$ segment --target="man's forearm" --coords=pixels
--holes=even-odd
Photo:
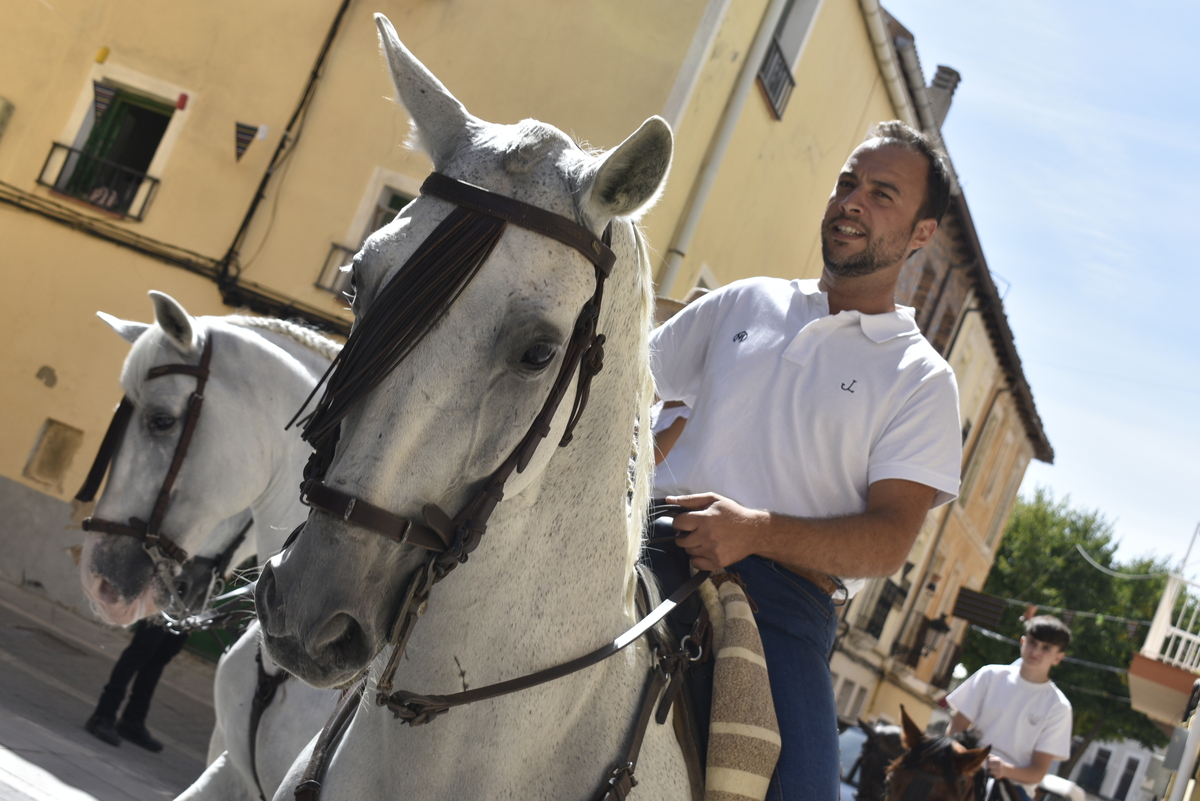
[[[935,496],[935,489],[903,479],[880,480],[870,486],[867,508],[863,513],[822,519],[800,518],[744,507],[731,499],[712,493],[676,497],[671,500],[692,511],[675,517],[675,527],[687,534],[678,540],[697,569],[719,569],[754,554],[769,558],[793,570],[817,572],[835,576],[860,578],[890,575],[902,566]]]
[[[792,569],[808,570],[836,576],[866,578],[890,575],[902,566],[912,545],[913,537],[887,513],[869,511],[861,514],[821,519],[795,518],[767,512],[756,553]]]

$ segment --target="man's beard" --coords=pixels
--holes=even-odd
[[[903,237],[897,237],[891,241],[880,239],[871,240],[868,233],[869,244],[862,252],[839,263],[833,260],[827,232],[822,229],[822,254],[825,269],[833,275],[845,278],[861,277],[869,275],[891,266],[904,259],[908,242],[911,238],[913,230]]]

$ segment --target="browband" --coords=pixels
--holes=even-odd
[[[492,192],[433,171],[421,185],[421,193],[435,196],[459,206],[506,221],[556,240],[577,250],[607,277],[615,263],[615,254],[602,240],[585,227],[566,218],[533,205]]]

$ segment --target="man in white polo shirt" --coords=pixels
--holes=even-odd
[[[821,226],[824,269],[819,281],[750,278],[713,291],[683,310],[651,335],[651,360],[660,398],[685,402],[693,410],[681,436],[657,470],[655,495],[692,510],[673,519],[681,545],[697,569],[729,568],[742,577],[754,602],[770,673],[783,750],[767,798],[835,801],[839,787],[836,717],[827,661],[836,629],[835,601],[853,595],[867,577],[890,575],[903,564],[928,510],[957,496],[961,459],[957,390],[951,369],[919,332],[911,310],[894,304],[895,285],[906,258],[930,240],[950,201],[946,160],[927,138],[900,122],[880,124],[849,158],[830,197]]]

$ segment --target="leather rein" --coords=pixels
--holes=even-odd
[[[81,521],[83,530],[128,536],[139,539],[176,604],[186,611],[186,607],[175,586],[173,579],[175,570],[187,561],[188,553],[162,532],[162,525],[168,509],[171,493],[194,435],[204,400],[204,391],[210,372],[213,336],[207,335],[199,365],[179,363],[153,367],[147,373],[147,381],[170,375],[188,375],[196,378],[196,386],[188,400],[181,433],[173,458],[147,521],[134,517],[123,523],[90,516]],[[111,465],[135,408],[132,400],[126,395],[117,407],[84,483],[75,498],[78,502],[91,503]]]
[[[335,420],[326,412],[338,394],[350,393],[344,384],[335,388],[338,376],[334,372],[316,412],[307,419],[304,437],[317,447],[301,488],[303,501],[316,510],[393,540],[430,551],[424,564],[412,577],[389,637],[392,653],[377,685],[376,702],[410,725],[422,725],[455,707],[524,690],[576,672],[611,657],[647,633],[709,576],[705,571],[697,574],[623,635],[589,654],[526,676],[450,695],[427,695],[393,689],[394,676],[414,627],[426,608],[430,591],[478,547],[492,512],[503,499],[506,480],[527,467],[540,443],[549,435],[551,423],[578,368],[579,376],[574,406],[559,447],[567,445],[587,403],[591,379],[602,370],[604,335],[596,332],[604,283],[617,259],[611,249],[611,222],[600,239],[576,221],[435,172],[422,184],[421,193],[445,199],[464,210],[522,227],[562,242],[582,254],[595,267],[596,287],[577,319],[558,374],[543,407],[516,448],[454,519],[433,502],[424,506],[421,520],[402,517],[322,483],[336,440]],[[594,799],[624,799],[636,783],[633,774],[643,737],[656,705],[659,724],[665,721],[670,705],[678,690],[678,680],[688,663],[701,657],[690,652],[687,640],[677,648],[659,640],[628,752],[608,772]],[[317,801],[328,761],[352,718],[366,687],[366,675],[347,691],[318,739],[295,795],[298,801]],[[411,270],[410,265],[431,256],[423,251],[430,240],[446,240],[449,217],[398,271],[396,280]],[[371,313],[382,305],[378,300],[352,334],[341,354],[354,353],[355,337],[379,322]]]

